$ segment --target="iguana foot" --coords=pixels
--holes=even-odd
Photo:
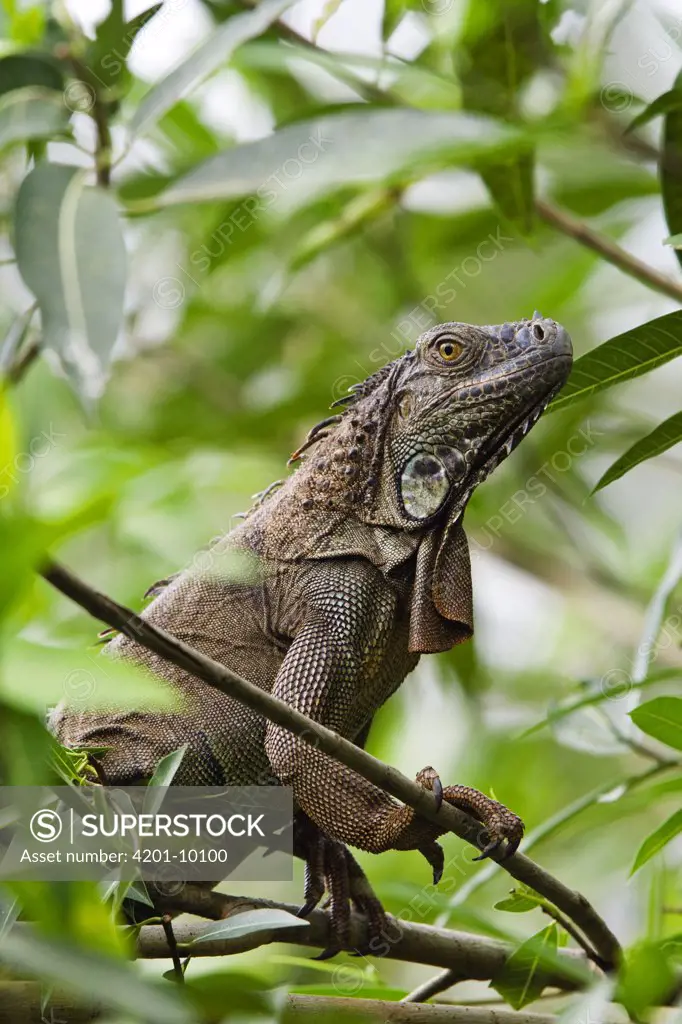
[[[296,820],[296,853],[306,860],[304,897],[305,902],[298,912],[299,917],[307,917],[327,892],[328,898],[322,908],[330,913],[333,941],[316,959],[323,960],[351,947],[351,907],[364,915],[367,921],[367,940],[361,952],[368,951],[386,928],[385,913],[364,872],[350,852],[343,844],[330,838],[303,814],[299,813]]]
[[[521,818],[502,804],[473,788],[462,785],[443,787],[440,778],[434,769],[429,766],[417,774],[416,779],[424,788],[434,791],[439,805],[444,801],[466,812],[482,823],[485,829],[480,838],[482,853],[473,860],[485,859],[498,850],[506,840],[503,860],[515,853],[523,837],[524,831],[524,824]],[[427,842],[418,847],[434,869],[434,885],[441,879],[443,866],[443,853],[436,841]]]

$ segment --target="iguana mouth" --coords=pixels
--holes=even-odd
[[[474,463],[473,470],[484,470],[485,477],[502,463],[504,459],[508,457],[535,424],[548,406],[551,400],[564,384],[562,380],[551,388],[545,396],[531,406],[529,410],[525,410],[510,424],[505,424],[503,430],[491,440],[490,444],[485,446],[481,453],[481,457]]]

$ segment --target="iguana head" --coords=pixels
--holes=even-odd
[[[395,362],[374,391],[369,380],[362,390],[366,395],[354,410],[358,416],[366,409],[377,422],[383,455],[378,476],[366,493],[369,516],[375,521],[410,529],[419,529],[446,514],[449,519],[461,513],[473,489],[510,454],[536,422],[554,394],[565,384],[573,358],[570,338],[563,327],[536,313],[533,319],[495,326],[475,326],[450,322],[432,328],[420,337],[414,350]],[[375,402],[381,397],[383,410],[378,415]]]
[[[351,404],[342,417],[333,417],[314,428],[302,450],[311,449],[300,488],[304,511],[325,506],[329,511],[352,508],[356,517],[374,525],[419,531],[445,519],[458,518],[474,488],[517,446],[567,379],[572,359],[571,339],[562,326],[537,314],[531,319],[489,327],[447,322],[432,328],[420,337],[414,350],[377,371],[337,404]]]

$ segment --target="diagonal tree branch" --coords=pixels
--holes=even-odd
[[[676,281],[633,256],[609,238],[596,232],[586,224],[566,211],[542,200],[536,200],[535,207],[540,218],[561,232],[593,251],[625,273],[678,302],[682,302],[682,283]]]
[[[60,591],[95,617],[162,657],[243,703],[269,720],[287,729],[307,743],[328,754],[422,815],[480,849],[482,836],[482,824],[445,802],[438,811],[433,794],[331,730],[311,720],[287,704],[145,620],[130,610],[90,587],[65,568],[51,562],[41,571],[44,578]],[[518,853],[499,863],[513,877],[529,886],[556,906],[583,932],[606,965],[614,967],[620,957],[621,950],[617,938],[584,896],[568,887],[528,858]],[[497,852],[495,859],[503,857]]]

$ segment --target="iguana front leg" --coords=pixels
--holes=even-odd
[[[384,701],[414,664],[400,629],[399,597],[375,568],[361,561],[325,562],[311,573],[305,587],[306,617],[282,664],[273,693],[309,717],[345,735],[356,735],[361,725]],[[268,723],[265,747],[274,772],[284,784],[292,786],[296,803],[333,839],[375,854],[391,849],[420,849],[439,874],[436,838],[445,831],[419,817],[411,808],[397,804],[387,794],[351,770],[279,726]],[[443,799],[474,814],[487,828],[490,848],[507,838],[511,850],[517,847],[524,829],[520,819],[494,801],[469,787],[457,786],[444,788]],[[417,780],[430,789],[436,785],[433,769],[419,775]]]

